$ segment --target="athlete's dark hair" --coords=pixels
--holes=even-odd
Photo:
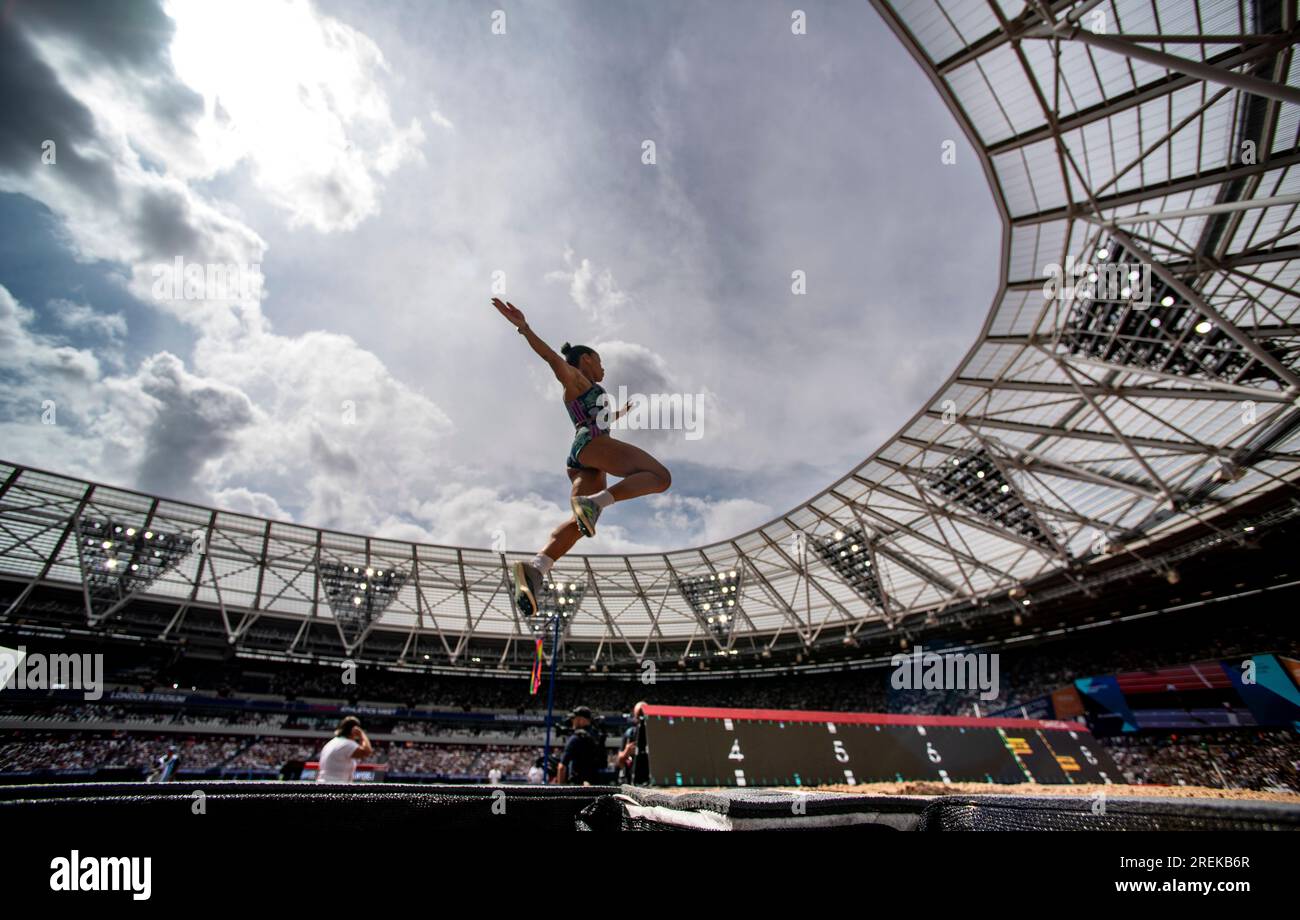
[[[561,351],[570,365],[577,367],[583,355],[588,354],[596,354],[595,350],[585,345],[579,345],[573,346],[566,342],[562,347]]]
[[[335,732],[335,736],[350,739],[354,728],[359,727],[361,723],[357,717],[353,716],[346,716],[341,721]]]

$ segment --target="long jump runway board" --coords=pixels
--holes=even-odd
[[[892,781],[914,781],[1065,784],[1123,782],[1119,769],[1082,723],[1023,719],[896,715],[892,714],[709,708],[647,705],[647,743],[652,781],[659,786],[795,786]]]

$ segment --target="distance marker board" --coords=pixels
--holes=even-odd
[[[1021,719],[706,708],[648,705],[646,730],[652,783],[663,786],[801,786],[912,781],[1069,784],[1123,782],[1119,769],[1083,724],[1072,722]]]

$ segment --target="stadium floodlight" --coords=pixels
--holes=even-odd
[[[194,547],[196,539],[188,534],[149,530],[142,535],[137,528],[109,518],[80,517],[76,523],[78,542],[78,557],[89,603],[89,614],[92,620],[98,620],[112,612],[134,593],[147,587],[165,572],[175,567]]]
[[[1236,383],[1274,382],[1282,386],[1282,379],[1222,329],[1179,298],[1167,284],[1157,279],[1140,292],[1111,279],[1132,279],[1137,272],[1124,270],[1139,263],[1121,246],[1113,242],[1097,250],[1098,270],[1088,274],[1088,296],[1076,296],[1058,339],[1065,353],[1101,362],[1182,377],[1203,378]],[[1286,365],[1292,363],[1282,342],[1261,338],[1260,345]]]
[[[534,631],[540,634],[546,632],[552,617],[558,617],[562,631],[567,633],[575,616],[579,611],[588,586],[585,580],[580,582],[577,578],[557,573],[553,573],[544,579],[538,601],[538,608],[529,619]]]
[[[861,527],[838,525],[831,534],[812,534],[811,541],[814,551],[821,560],[838,575],[860,596],[881,610],[887,610],[887,600],[880,581],[880,574],[872,549],[873,544]]]
[[[735,569],[725,569],[717,572],[675,579],[674,584],[678,592],[690,607],[699,623],[722,645],[727,645],[733,632],[735,624],[741,613],[741,577]]]
[[[382,567],[323,560],[318,564],[318,578],[345,645],[350,646],[359,641],[373,623],[377,621],[402,589],[408,578],[408,572],[387,566]]]
[[[1032,510],[1024,504],[986,451],[961,450],[949,462],[938,465],[927,474],[925,481],[928,487],[948,500],[973,512],[979,517],[1030,540],[1046,546],[1051,545]]]

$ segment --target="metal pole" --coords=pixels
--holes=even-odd
[[[1144,213],[1110,219],[1112,223],[1117,225],[1124,224],[1131,224],[1232,212],[1300,203],[1300,194],[1291,194],[1258,199],[1247,199],[1239,201],[1225,202],[1207,206],[1162,212]]]
[[[555,674],[558,656],[560,623],[560,615],[556,612],[553,616],[555,626],[549,682],[548,699],[543,765],[543,785],[550,783],[550,768],[551,730],[554,704]]]

